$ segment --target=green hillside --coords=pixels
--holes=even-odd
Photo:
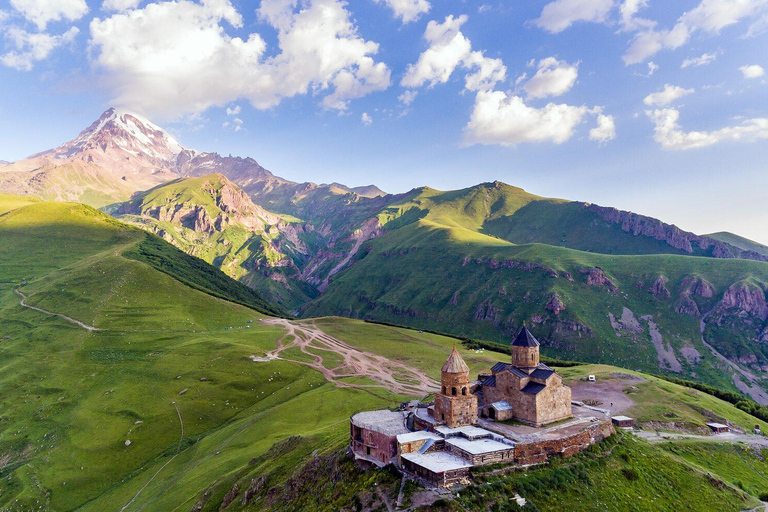
[[[716,310],[719,323],[706,323],[705,340],[731,360],[753,361],[758,365],[768,361],[768,354],[759,338],[767,325],[759,312],[747,312],[739,305],[729,308],[721,307],[720,300],[729,289],[744,287],[762,292],[768,287],[768,263],[671,255],[605,255],[540,244],[517,245],[464,227],[432,221],[429,216],[392,231],[369,243],[356,263],[334,278],[326,292],[305,308],[304,316],[341,315],[379,320],[459,335],[504,341],[525,323],[543,340],[545,353],[562,358],[616,364],[648,371],[677,374],[730,389],[736,386],[732,367],[725,366],[702,344],[699,316]],[[619,320],[629,310],[630,328],[614,328],[608,314]],[[713,288],[710,298],[694,293],[697,283]],[[605,283],[588,285],[588,281],[597,268]],[[660,277],[666,292],[651,293]],[[657,331],[661,339],[655,346],[653,337]],[[554,308],[554,297],[565,309]]]
[[[735,234],[727,232],[719,232],[705,235],[709,237],[732,245],[746,251],[753,251],[764,256],[768,257],[768,246],[761,244]]]
[[[396,498],[400,480],[389,471],[359,472],[342,453],[347,440],[349,415],[360,410],[392,406],[407,398],[357,376],[348,376],[339,388],[312,367],[283,360],[254,361],[287,340],[285,330],[249,306],[241,288],[218,279],[211,271],[198,272],[190,259],[159,240],[82,205],[2,198],[0,222],[0,453],[0,509],[7,511],[38,510],[130,511],[147,510],[341,510]],[[476,475],[489,485],[462,491],[455,499],[465,507],[485,508],[510,498],[505,489],[516,490],[544,511],[570,498],[611,510],[625,510],[624,494],[628,488],[650,499],[633,503],[633,510],[658,510],[659,499],[671,510],[706,502],[711,510],[740,510],[757,505],[755,497],[768,483],[762,453],[723,446],[706,452],[695,442],[654,445],[621,435],[586,455],[526,472],[498,477]],[[631,374],[633,413],[648,426],[673,418],[687,429],[697,429],[712,417],[745,428],[758,421],[731,405],[694,390],[613,367],[580,366],[561,369],[568,383],[594,372],[601,381]],[[316,327],[360,350],[360,358],[372,353],[436,376],[447,353],[457,340],[433,334],[337,318],[322,318],[293,324],[298,328]],[[473,372],[484,370],[506,355],[460,348]],[[338,365],[338,356],[324,351],[323,364],[329,369]]]

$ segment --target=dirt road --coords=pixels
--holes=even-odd
[[[60,317],[69,322],[89,331],[100,331],[101,329],[95,327],[84,323],[80,321],[63,314],[53,312],[37,307],[26,304],[27,296],[22,292],[18,289],[14,289],[14,292],[21,297],[20,304],[23,307],[27,308],[46,314]]]
[[[317,327],[306,323],[297,323],[282,319],[263,319],[266,325],[282,325],[286,330],[286,334],[278,343],[278,348],[262,357],[252,356],[253,361],[260,362],[278,359],[308,366],[322,373],[328,381],[340,387],[368,388],[380,387],[401,395],[422,397],[439,390],[439,383],[426,375],[420,370],[392,360],[377,354],[362,351],[336,338],[330,336]],[[307,350],[309,348],[333,352],[342,357],[344,362],[333,368],[324,365],[323,357]],[[287,357],[281,356],[282,352],[295,346],[314,360],[310,362],[293,360]],[[355,376],[367,377],[378,384],[356,384],[341,379]],[[283,342],[288,339],[292,339],[287,343]]]

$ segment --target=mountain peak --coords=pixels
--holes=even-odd
[[[183,150],[182,146],[167,132],[144,117],[131,111],[112,107],[107,110],[92,124],[78,135],[76,139],[56,148],[54,152],[57,158],[69,158],[90,149],[100,149],[105,152],[112,148],[137,156],[143,156],[155,159],[172,160]]]

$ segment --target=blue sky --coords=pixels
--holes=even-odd
[[[599,203],[647,214],[700,233],[728,230],[768,244],[768,22],[768,0],[559,0],[553,1],[301,0],[151,2],[135,0],[12,0],[0,2],[0,85],[0,159],[13,161],[72,139],[112,104],[134,110],[169,129],[187,148],[252,157],[278,175],[297,181],[340,182],[353,186],[374,183],[389,192],[401,192],[420,185],[449,190],[498,179],[538,194]]]

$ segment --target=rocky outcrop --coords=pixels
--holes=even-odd
[[[682,314],[686,314],[697,318],[701,316],[701,314],[697,304],[692,300],[688,294],[684,294],[677,300],[674,306],[674,310],[678,313]]]
[[[707,281],[697,276],[689,276],[684,278],[681,284],[680,290],[681,294],[690,294],[708,298],[713,297],[715,292],[713,286]]]
[[[545,307],[547,310],[552,311],[556,315],[565,310],[566,306],[565,304],[557,293],[553,293],[555,294],[550,295]]]
[[[657,219],[614,208],[585,203],[583,207],[596,214],[608,222],[620,225],[622,230],[636,236],[645,236],[664,242],[671,247],[692,254],[696,248],[706,252],[711,251],[711,255],[716,258],[733,258],[752,259],[760,261],[768,261],[768,257],[753,251],[743,251],[729,244],[704,236],[697,235],[693,233],[682,230],[676,226],[664,223]]]
[[[479,321],[489,321],[493,323],[498,323],[500,318],[500,309],[493,306],[490,300],[486,300],[480,305],[476,308],[473,316],[474,320]]]
[[[582,274],[586,274],[586,284],[589,286],[602,286],[608,288],[611,293],[615,293],[618,291],[618,287],[607,277],[603,270],[598,267],[595,267],[590,269],[582,270]]]
[[[736,310],[736,314],[743,313],[765,322],[768,318],[768,305],[764,291],[758,287],[745,284],[734,284],[724,294],[718,306],[719,309],[727,309]]]
[[[480,258],[473,260],[467,257],[462,259],[462,265],[465,266],[471,262],[473,262],[478,265],[485,265],[493,270],[504,269],[519,269],[527,272],[531,272],[539,270],[551,277],[559,278],[559,273],[553,269],[537,263],[525,261],[509,260],[500,261],[492,258]]]
[[[672,293],[666,288],[666,284],[669,280],[664,276],[659,276],[654,282],[652,286],[649,289],[650,293],[654,296],[658,298],[670,298]]]

